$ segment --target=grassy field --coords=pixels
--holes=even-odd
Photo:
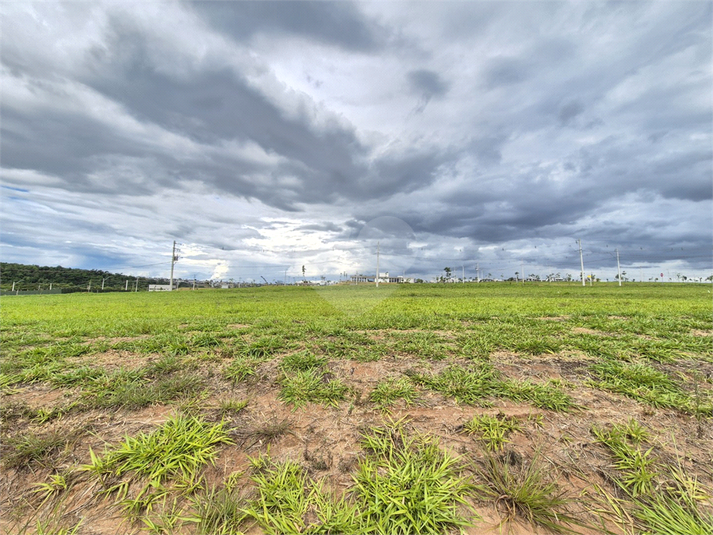
[[[381,288],[345,286],[318,289],[290,287],[145,293],[7,297],[2,299],[2,414],[1,531],[9,533],[405,533],[712,533],[713,439],[713,325],[711,285],[520,285],[504,284],[408,285]]]

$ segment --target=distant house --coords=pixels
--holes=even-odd
[[[148,291],[171,291],[171,284],[165,285],[150,284],[148,287]]]
[[[390,276],[389,271],[384,273],[379,273],[378,283],[396,283],[413,282],[413,279],[407,279],[402,276]],[[351,276],[351,283],[364,283],[366,282],[371,283],[375,282],[375,276],[366,276],[361,274]]]

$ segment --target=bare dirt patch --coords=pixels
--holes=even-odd
[[[109,370],[119,369],[132,370],[140,368],[159,357],[153,354],[139,354],[128,351],[120,350],[110,350],[86,356],[79,357],[75,359],[76,364],[82,366],[87,366]]]
[[[397,402],[384,412],[367,398],[381,380],[403,376],[408,370],[435,373],[455,364],[469,368],[473,361],[452,358],[437,361],[392,355],[370,362],[343,359],[329,360],[325,371],[347,384],[353,391],[336,408],[309,403],[298,409],[279,400],[282,354],[260,364],[254,377],[236,385],[224,379],[220,371],[226,363],[202,362],[200,373],[208,376],[208,396],[195,402],[189,410],[214,423],[224,417],[217,411],[222,399],[248,400],[247,408],[225,417],[228,432],[234,443],[221,447],[214,466],[208,465],[204,471],[206,486],[221,485],[231,473],[243,473],[238,484],[246,495],[253,493],[250,458],[268,454],[276,461],[293,460],[338,495],[354,487],[353,475],[365,453],[361,445],[362,435],[367,429],[403,419],[409,432],[437,437],[442,448],[460,457],[465,473],[474,478],[474,465],[484,459],[484,446],[479,437],[463,433],[463,424],[478,414],[503,415],[518,419],[522,430],[512,433],[503,453],[526,463],[537,457],[564,492],[573,497],[599,483],[614,493],[612,462],[605,449],[594,440],[592,425],[604,427],[635,418],[652,432],[654,452],[671,463],[680,463],[706,485],[713,484],[713,434],[707,427],[701,436],[694,418],[671,410],[660,410],[617,395],[584,386],[593,358],[574,351],[548,355],[524,356],[501,350],[490,355],[490,362],[507,377],[542,382],[555,378],[568,381],[566,389],[580,409],[562,414],[503,399],[492,399],[489,407],[466,406],[440,394],[420,389],[416,403]],[[73,411],[43,426],[32,424],[30,429],[44,432],[61,428],[86,430],[70,448],[61,468],[70,468],[89,462],[89,449],[100,455],[106,447],[116,447],[125,437],[153,431],[180,408],[179,404],[154,406],[138,411]],[[109,501],[96,498],[97,486],[85,476],[67,497],[64,516],[67,521],[83,519],[82,533],[140,533],[141,525],[126,521],[119,508]],[[46,481],[51,471],[39,468],[30,478],[14,472],[0,474],[0,486],[9,498],[2,503],[3,509],[19,514],[23,500],[31,496],[32,483]],[[77,363],[105,367],[137,368],[150,362],[157,355],[138,355],[125,351],[111,351],[77,359]],[[63,402],[65,391],[44,385],[31,385],[10,396],[35,408],[55,406]],[[472,498],[472,504],[482,519],[465,533],[498,533],[501,514],[493,503]],[[660,366],[670,373],[693,374],[702,363],[681,361]],[[512,532],[544,534],[546,530],[523,524],[514,524]],[[5,519],[0,526],[5,532],[18,531]],[[190,524],[177,533],[192,533]],[[713,373],[713,365],[708,364],[702,371]],[[380,336],[389,337],[389,331],[377,331]],[[249,532],[260,533],[260,529],[248,527]],[[583,509],[582,518],[592,520]],[[584,529],[581,533],[598,533]]]
[[[577,334],[582,334],[599,335],[603,336],[608,334],[607,333],[593,329],[582,327],[574,327],[571,332]]]
[[[713,336],[713,329],[711,330],[703,330],[695,329],[691,331],[691,336],[709,337]]]
[[[562,315],[564,316],[553,316],[539,317],[536,319],[543,321],[551,321],[560,322],[567,321],[572,317],[567,315]]]
[[[25,402],[30,408],[37,409],[41,408],[50,409],[59,406],[65,399],[67,392],[63,390],[52,387],[48,385],[39,384],[35,384],[21,388],[14,394],[3,396],[3,405],[9,401],[16,402]]]

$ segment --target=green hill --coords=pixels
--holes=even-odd
[[[48,290],[51,283],[53,289],[78,290],[86,290],[89,286],[93,290],[100,290],[104,281],[104,291],[123,291],[127,286],[133,290],[136,284],[136,276],[99,270],[91,270],[71,268],[19,264],[2,262],[0,266],[0,290],[10,290],[15,283],[15,290]],[[139,277],[138,284],[138,290],[147,290],[149,284],[168,284],[170,280],[163,278],[151,278]]]

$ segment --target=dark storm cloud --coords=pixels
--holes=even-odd
[[[355,51],[374,51],[383,47],[388,39],[388,33],[386,29],[365,17],[359,9],[350,2],[290,1],[269,2],[261,0],[247,0],[238,2],[212,1],[190,2],[190,6],[213,27],[238,41],[246,41],[258,34],[291,34],[321,41],[327,44]]]
[[[486,89],[492,89],[504,86],[508,86],[522,82],[528,78],[530,68],[528,64],[524,59],[509,57],[497,57],[490,60],[487,64],[484,71],[484,84]]]
[[[576,100],[571,101],[567,102],[561,106],[558,112],[558,118],[561,125],[564,126],[571,124],[572,120],[582,113],[584,111],[584,107],[582,103]]]
[[[170,239],[186,236],[222,251],[237,250],[236,241],[259,242],[286,229],[318,240],[324,231],[330,240],[351,240],[376,216],[394,215],[439,243],[504,244],[517,240],[586,238],[590,252],[608,254],[606,246],[638,247],[643,260],[655,262],[657,247],[666,249],[665,258],[684,257],[690,248],[710,249],[713,160],[711,148],[711,3],[414,3],[408,12],[391,3],[266,2],[160,4],[167,17],[158,19],[156,5],[25,4],[2,20],[3,98],[0,102],[3,181],[31,196],[40,184],[66,195],[60,203],[79,205],[57,217],[81,218],[84,197],[111,205],[121,197],[128,209],[144,196],[175,195],[187,208],[185,215],[157,224]],[[27,225],[23,212],[54,218],[51,201],[19,207],[9,194],[13,217],[11,245],[17,246]],[[216,211],[205,221],[191,214],[193,200],[216,196],[240,209]],[[66,231],[81,235],[112,235],[117,219],[88,225],[65,220]],[[250,228],[231,228],[245,207],[270,213],[250,213]]]
[[[171,76],[162,71],[159,64],[151,62],[147,38],[124,16],[111,20],[104,53],[87,53],[85,60],[88,74],[82,75],[82,82],[128,110],[141,123],[153,124],[200,144],[219,149],[224,142],[255,143],[267,154],[282,157],[279,163],[261,165],[223,151],[193,159],[124,137],[108,125],[78,114],[56,110],[49,112],[3,108],[3,152],[6,166],[18,168],[32,168],[61,175],[67,182],[67,188],[79,191],[121,191],[124,185],[119,182],[98,184],[87,179],[89,173],[112,167],[126,158],[129,167],[137,163],[145,170],[151,170],[151,181],[165,187],[175,186],[182,177],[202,181],[228,193],[259,199],[269,205],[292,211],[298,202],[329,202],[339,198],[366,199],[418,188],[429,182],[441,160],[437,154],[428,153],[380,158],[368,167],[356,160],[364,160],[368,150],[357,139],[354,131],[336,123],[318,128],[313,125],[307,110],[290,117],[232,70],[202,66],[186,77]],[[424,72],[416,78],[428,94],[441,94],[446,89],[436,76]],[[146,185],[137,185],[132,191],[137,194],[146,193]],[[289,185],[279,184],[281,177],[295,177]],[[161,61],[170,61],[169,50]],[[44,148],[38,155],[36,145]]]
[[[306,225],[298,226],[295,230],[326,232],[341,232],[344,230],[337,225],[331,222],[326,222],[322,223],[318,223]]]
[[[438,73],[430,70],[421,69],[408,72],[407,77],[410,86],[411,92],[419,96],[419,103],[414,112],[419,113],[423,112],[428,103],[434,98],[440,98],[446,95],[449,88],[449,84],[443,80]]]

